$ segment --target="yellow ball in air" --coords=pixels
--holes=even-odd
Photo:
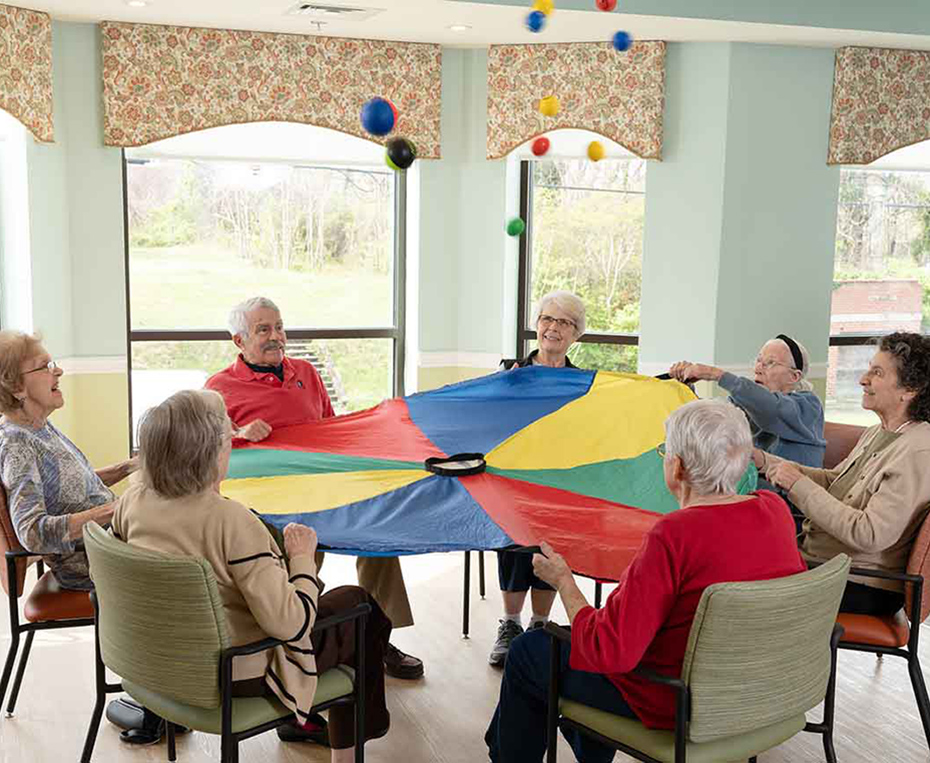
[[[554,96],[546,96],[539,101],[539,111],[545,116],[556,116],[560,110],[560,103],[558,97]]]
[[[597,162],[605,157],[605,150],[602,144],[597,141],[592,141],[587,148],[587,153],[590,160]]]
[[[541,12],[547,16],[551,14],[554,9],[554,4],[553,0],[535,0],[532,6],[532,10],[536,10]]]

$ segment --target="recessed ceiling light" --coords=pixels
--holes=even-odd
[[[126,5],[130,7],[137,8],[142,8],[147,6],[148,2],[145,0],[126,0]]]
[[[471,29],[471,25],[463,24],[452,24],[447,28],[451,31],[460,33],[465,32]]]

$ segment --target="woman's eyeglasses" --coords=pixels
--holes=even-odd
[[[548,326],[554,324],[561,329],[566,329],[570,327],[574,328],[577,325],[573,321],[561,318],[555,318],[549,315],[541,314],[538,319],[538,322]]]
[[[46,364],[36,368],[30,370],[22,373],[25,375],[42,371],[48,371],[49,373],[53,373],[58,370],[59,366],[57,364],[54,360],[49,360]]]

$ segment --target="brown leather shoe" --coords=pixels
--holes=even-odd
[[[393,645],[389,643],[385,651],[384,660],[385,670],[388,675],[401,679],[412,680],[422,677],[424,673],[424,668],[422,660],[407,654],[403,652]]]

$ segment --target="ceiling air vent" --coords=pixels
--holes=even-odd
[[[385,10],[378,8],[366,8],[342,5],[338,5],[310,2],[298,2],[287,9],[286,15],[300,16],[312,21],[328,22],[333,21],[348,21],[357,22],[366,20]]]

